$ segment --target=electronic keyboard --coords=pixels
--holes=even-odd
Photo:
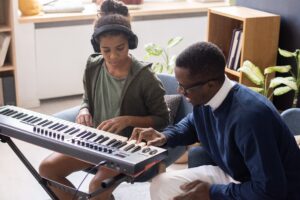
[[[115,134],[103,131],[50,116],[31,111],[21,108],[13,106],[4,106],[0,108],[0,134],[18,139],[30,143],[61,153],[71,156],[76,158],[96,165],[102,161],[106,161],[105,166],[125,174],[134,176],[134,175],[143,171],[146,166],[163,160],[167,155],[167,150],[157,147],[151,146],[147,146],[143,143],[136,144],[134,140],[128,142],[128,138]]]

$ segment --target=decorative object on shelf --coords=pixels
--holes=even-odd
[[[173,74],[176,56],[175,55],[171,56],[169,54],[169,49],[179,44],[183,39],[183,37],[173,37],[175,38],[171,38],[167,43],[167,47],[164,48],[157,44],[153,43],[149,43],[145,45],[145,49],[147,53],[146,57],[145,55],[145,60],[147,60],[151,57],[162,57],[160,58],[164,61],[162,62],[154,62],[152,66],[153,71],[157,73],[162,73]]]
[[[82,12],[85,8],[82,1],[80,0],[53,0],[49,2],[44,4],[43,5],[43,9],[42,7],[43,12],[48,13],[69,13],[78,12]]]
[[[7,53],[9,46],[11,38],[11,36],[7,34],[3,33],[0,33],[0,66],[1,68],[4,64]]]
[[[39,0],[18,0],[19,6],[19,10],[21,11],[22,15],[26,16],[37,15],[40,13],[41,9],[41,7],[38,1]]]
[[[293,107],[296,107],[298,104],[298,100],[300,85],[300,49],[297,49],[293,52],[292,52],[285,50],[279,48],[278,50],[280,55],[287,58],[294,58],[296,62],[295,74],[294,72],[293,74],[291,70],[290,72],[294,80],[296,84],[296,88],[293,100]]]
[[[290,65],[282,66],[273,66],[267,67],[264,69],[264,73],[261,72],[261,67],[258,67],[248,60],[246,60],[245,62],[244,60],[242,67],[237,70],[245,74],[249,80],[253,82],[257,87],[248,87],[255,91],[265,96],[269,99],[271,99],[273,95],[277,96],[282,95],[286,93],[291,90],[297,90],[297,86],[294,77],[291,76],[287,77],[276,77],[269,80],[268,76],[276,72],[279,73],[287,73],[291,71],[291,67]]]
[[[139,5],[143,3],[143,0],[120,0],[123,2],[128,5],[133,5],[131,4],[135,5]]]

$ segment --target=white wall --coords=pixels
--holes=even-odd
[[[36,28],[33,23],[20,24],[17,20],[17,0],[13,0],[15,13],[15,29],[17,72],[17,85],[19,93],[19,106],[24,107],[32,107],[39,106],[40,99],[50,98],[80,94],[82,93],[82,77],[87,57],[92,51],[90,43],[90,36],[92,32],[92,24],[78,24],[63,26],[56,26],[52,24],[47,28],[47,23],[40,28]],[[171,37],[178,36],[184,37],[183,41],[171,51],[171,54],[178,54],[181,50],[194,42],[204,40],[206,31],[206,16],[199,16],[195,17],[177,18],[133,21],[132,24],[133,31],[139,36],[139,46],[137,50],[133,50],[131,53],[141,60],[145,56],[144,45],[147,43],[152,42],[164,45]]]

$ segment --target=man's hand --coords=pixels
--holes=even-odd
[[[118,133],[124,129],[129,126],[130,122],[130,117],[128,116],[118,116],[120,117],[111,118],[113,119],[106,120],[101,123],[100,124],[97,128],[98,129],[109,132],[114,133]]]
[[[84,108],[80,110],[79,113],[76,118],[76,123],[91,127],[92,125],[93,127],[92,117],[87,108]]]
[[[209,189],[210,191],[210,184],[206,182],[202,182],[201,180],[197,180],[195,181],[181,185],[180,188],[181,189],[185,192],[175,197],[174,196],[174,200],[210,200]]]
[[[166,136],[161,133],[157,131],[152,128],[134,128],[134,129],[131,136],[129,140],[136,140],[138,144],[139,143],[143,141],[147,141],[147,145],[160,146],[164,145],[167,141]]]

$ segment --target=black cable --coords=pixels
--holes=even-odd
[[[98,164],[89,169],[89,170],[81,182],[77,188],[73,197],[72,200],[76,200],[75,199],[80,188],[83,183],[87,177],[90,173],[92,171],[100,166],[105,165],[107,161],[104,160],[104,161],[99,162]]]

